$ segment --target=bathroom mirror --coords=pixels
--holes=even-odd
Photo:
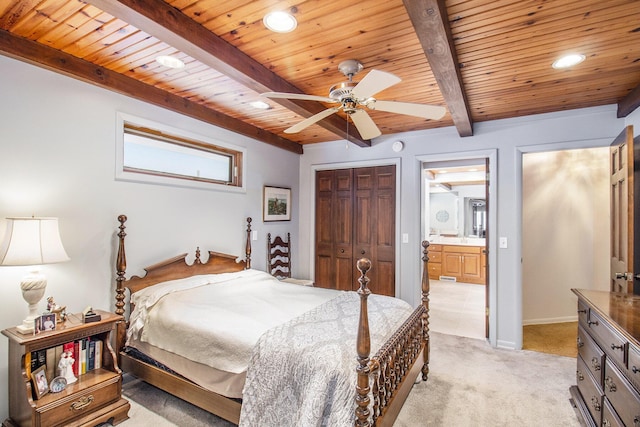
[[[464,197],[464,235],[467,237],[473,237],[484,238],[486,235],[486,226],[487,222],[486,213],[486,200],[483,198]]]

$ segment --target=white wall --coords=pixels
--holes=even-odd
[[[523,155],[523,199],[522,250],[523,324],[534,324],[570,321],[577,321],[575,298],[569,289],[578,288],[607,291],[610,287],[609,270],[610,248],[609,147],[530,153]]]
[[[255,141],[180,115],[20,62],[0,56],[0,130],[0,234],[4,234],[6,216],[59,216],[62,241],[72,261],[66,263],[44,266],[43,271],[48,277],[47,293],[71,312],[78,312],[88,305],[107,310],[114,310],[114,262],[116,243],[117,215],[128,214],[127,244],[128,273],[143,274],[143,267],[184,252],[192,253],[198,245],[205,256],[207,249],[244,256],[245,218],[251,216],[259,237],[253,244],[253,267],[263,269],[266,265],[266,233],[290,232],[298,248],[298,155]],[[234,193],[115,181],[115,156],[116,112],[123,112],[247,148],[247,193]],[[17,325],[27,315],[27,306],[20,293],[19,280],[27,271],[27,267],[0,267],[0,300],[4,303],[0,315],[0,330]],[[293,187],[292,222],[262,223],[262,192],[264,184]],[[7,359],[7,339],[2,335],[0,342],[0,419],[8,418]]]
[[[311,233],[314,221],[314,177],[316,168],[341,167],[353,167],[390,159],[399,163],[400,184],[398,190],[400,209],[398,217],[400,234],[408,233],[410,242],[399,244],[398,295],[416,305],[419,286],[420,268],[420,226],[421,204],[420,165],[422,161],[438,161],[463,156],[479,158],[487,156],[473,154],[496,150],[498,159],[491,167],[497,170],[497,180],[491,183],[497,194],[497,206],[491,207],[497,216],[497,224],[491,232],[489,244],[494,252],[496,263],[489,287],[493,303],[491,307],[493,319],[491,342],[501,347],[521,348],[522,344],[521,227],[521,199],[522,154],[528,152],[607,146],[624,126],[624,120],[616,118],[615,105],[572,111],[476,124],[473,137],[460,138],[454,128],[440,129],[379,137],[370,148],[361,148],[351,145],[346,149],[344,141],[307,146],[300,165],[300,237],[302,242],[308,242],[306,247],[302,246],[298,259],[305,269],[302,274],[309,277],[313,276],[313,237]],[[405,142],[405,150],[396,154],[391,149],[391,145],[397,138]],[[508,238],[508,249],[497,249],[496,236]]]

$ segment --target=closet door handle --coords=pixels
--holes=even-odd
[[[364,255],[366,253],[365,250],[361,250],[361,254]]]

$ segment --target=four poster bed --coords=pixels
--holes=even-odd
[[[416,378],[427,379],[429,355],[428,320],[428,296],[427,241],[423,242],[422,302],[415,311],[403,300],[371,294],[366,274],[372,265],[368,259],[360,259],[356,265],[361,274],[358,293],[310,287],[280,282],[266,273],[251,269],[251,218],[247,218],[245,261],[237,261],[235,256],[210,251],[207,262],[201,262],[198,248],[193,264],[187,265],[184,254],[148,267],[144,276],[126,279],[125,228],[126,216],[119,215],[119,240],[116,271],[116,314],[126,315],[127,320],[117,325],[116,342],[120,366],[123,371],[236,424],[245,425],[326,425],[389,426],[393,424]],[[372,347],[376,353],[370,357]]]

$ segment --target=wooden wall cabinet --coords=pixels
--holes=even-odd
[[[116,424],[128,419],[129,402],[121,397],[122,387],[122,375],[117,363],[116,355],[110,343],[111,333],[117,322],[124,321],[122,316],[107,312],[96,310],[101,316],[101,321],[83,324],[81,314],[71,314],[66,322],[58,325],[54,331],[42,332],[36,335],[23,335],[17,332],[16,328],[9,328],[2,331],[9,341],[9,418],[3,422],[3,427],[32,426],[42,427],[73,426],[92,427],[105,422]],[[49,392],[37,400],[33,394],[31,378],[26,374],[31,369],[25,365],[33,352],[53,348],[88,337],[102,343],[101,367],[78,376],[78,381],[68,385],[63,391],[55,393]],[[55,363],[56,375],[58,361],[54,359],[46,363]]]
[[[576,289],[571,289],[578,297],[578,351],[576,377],[576,385],[570,388],[573,403],[581,417],[583,425],[592,426],[640,426],[640,296],[630,294]]]
[[[441,245],[435,244],[429,246],[429,270],[430,278],[437,280],[442,276],[454,277],[457,281],[465,283],[485,284],[486,270],[486,257],[484,253],[484,247],[476,246],[454,245]]]

